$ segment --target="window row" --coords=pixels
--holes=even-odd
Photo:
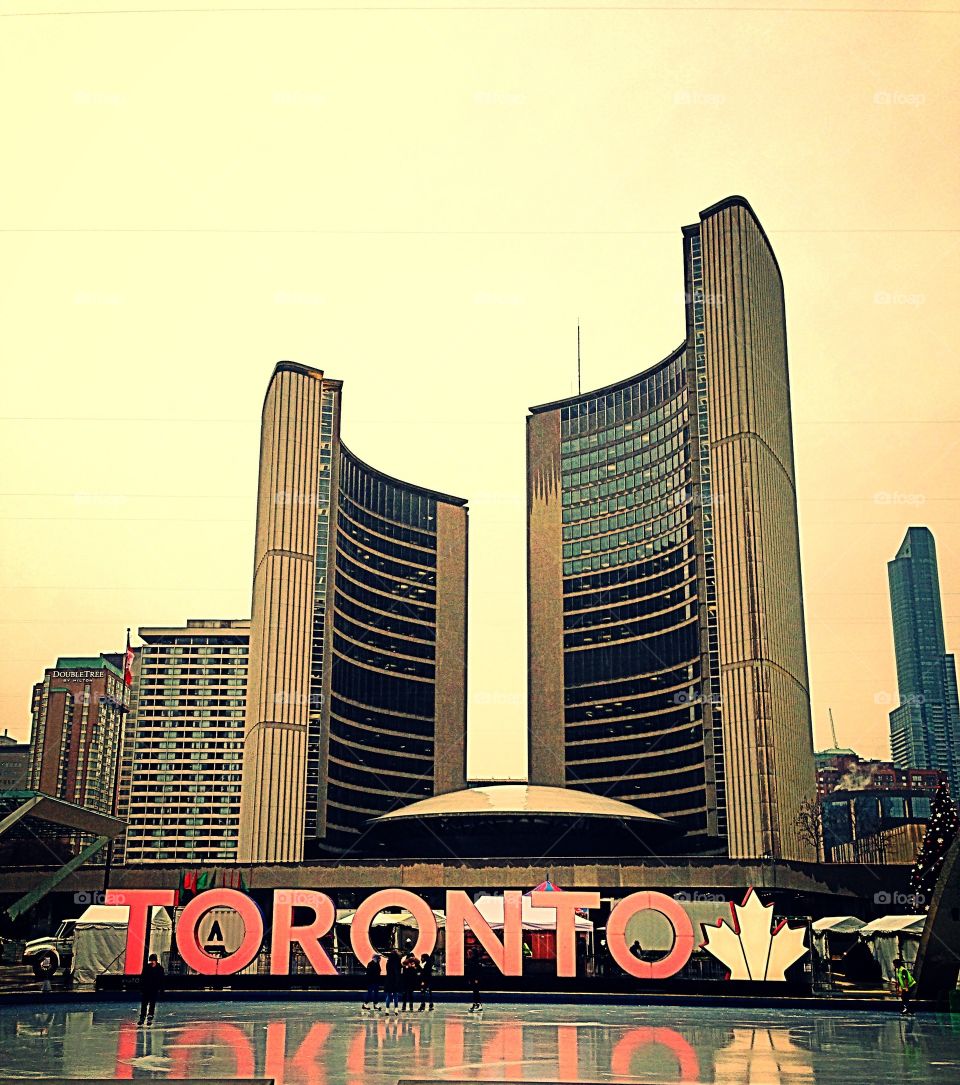
[[[655,520],[603,535],[585,537],[562,544],[563,558],[579,557],[587,554],[604,552],[617,549],[664,535],[682,525],[686,525],[690,522],[684,510],[676,510],[668,513]]]
[[[574,486],[565,482],[562,492],[562,504],[568,506],[588,501],[592,502],[609,496],[638,491],[655,479],[660,482],[663,477],[676,471],[687,463],[687,455],[677,453],[660,462],[656,469],[650,468],[604,481]]]
[[[338,550],[369,569],[375,569],[387,576],[414,581],[426,585],[435,586],[436,580],[435,561],[430,563],[429,568],[422,565],[402,563],[379,555],[357,544],[348,537],[341,535],[336,542]]]
[[[689,530],[681,529],[657,537],[650,541],[622,550],[598,554],[588,557],[575,558],[563,561],[563,571],[565,576],[577,575],[592,571],[599,571],[615,566],[627,566],[639,561],[643,561],[653,555],[680,545],[689,538]]]
[[[565,541],[596,536],[634,526],[657,518],[670,511],[687,510],[691,504],[686,490],[680,489],[659,500],[654,500],[646,504],[624,502],[624,509],[602,517],[565,524],[562,529],[562,536]]]
[[[353,459],[344,449],[340,463],[340,487],[352,500],[373,512],[392,520],[418,528],[435,530],[436,516],[436,501],[424,493],[399,486],[372,473]]]
[[[562,442],[561,448],[569,444],[583,446],[578,450],[572,450],[564,454],[561,461],[563,471],[579,470],[588,467],[608,465],[633,454],[646,454],[653,451],[670,437],[685,431],[688,420],[688,411],[685,407],[677,410],[666,420],[653,425],[652,418],[642,419],[610,431],[606,434],[595,434],[570,442]]]
[[[561,423],[564,436],[602,427],[610,422],[619,421],[653,409],[659,404],[674,397],[683,387],[685,380],[685,356],[681,355],[655,371],[640,377],[635,381],[603,395],[583,399],[561,407]]]
[[[625,473],[634,472],[633,478],[644,476],[655,477],[660,475],[659,465],[665,457],[688,445],[688,431],[683,431],[643,452],[638,452],[607,463],[571,470],[563,469],[562,482],[565,488],[578,488],[589,484],[613,479]]]
[[[604,446],[609,446],[619,441],[631,438],[639,433],[645,433],[665,422],[680,412],[684,422],[688,420],[687,407],[687,396],[684,394],[652,412],[628,418],[621,424],[613,426],[605,430],[597,430],[582,437],[575,437],[561,442],[561,453],[564,457]]]
[[[408,526],[395,523],[378,516],[351,500],[344,492],[340,493],[340,507],[344,510],[351,520],[389,538],[428,549],[436,549],[436,535],[422,532]]]
[[[564,652],[565,687],[573,687],[613,682],[632,677],[643,677],[698,660],[700,655],[698,626],[695,619],[687,619],[678,628],[670,629],[647,639],[625,643],[612,643],[590,649]]]
[[[436,595],[434,588],[395,580],[363,565],[353,561],[338,548],[336,558],[336,569],[342,571],[352,579],[392,597],[394,601],[407,600],[419,605],[435,605]]]

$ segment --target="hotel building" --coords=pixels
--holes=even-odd
[[[122,654],[102,654],[94,657],[59,657],[54,667],[45,670],[43,680],[33,687],[31,710],[32,721],[29,788],[104,814],[114,814],[118,755],[130,693],[124,683]]]
[[[357,847],[371,819],[401,805],[465,786],[466,568],[467,520],[466,501],[393,478],[359,460],[340,440],[342,384],[307,366],[281,361],[272,375],[263,407],[239,855],[244,862],[295,862],[318,855],[344,853]]]
[[[185,626],[139,628],[143,643],[134,666],[130,713],[122,764],[119,814],[128,822],[125,835],[115,854],[125,864],[235,862],[237,854],[243,742],[250,624],[248,620],[189,620]]]
[[[802,597],[783,292],[780,270],[768,239],[747,201],[735,196],[707,209],[682,232],[687,331],[680,345],[656,365],[601,389],[531,408],[528,425],[529,782],[574,787],[628,802],[672,821],[686,833],[677,851],[705,850],[735,857],[810,858],[794,827],[800,802],[816,795]]]

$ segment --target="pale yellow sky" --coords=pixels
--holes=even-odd
[[[887,711],[896,698],[885,568],[909,523],[929,524],[937,539],[949,648],[960,648],[960,508],[955,468],[960,442],[955,321],[960,210],[955,148],[960,114],[955,77],[960,17],[899,1],[863,12],[685,5],[638,8],[451,9],[244,11],[153,2],[154,14],[10,15],[78,5],[10,0],[0,15],[0,349],[3,359],[0,728],[27,735],[30,688],[57,656],[121,649],[125,627],[248,615],[260,403],[275,360],[298,359],[345,381],[343,438],[358,455],[390,473],[470,499],[470,769],[476,776],[523,774],[525,735],[524,415],[528,406],[575,391],[576,322],[582,323],[584,389],[616,380],[660,359],[683,339],[680,227],[724,195],[745,194],[769,232],[785,277],[813,708],[817,745],[828,744],[827,706],[833,706],[841,741],[871,755],[888,755]]]

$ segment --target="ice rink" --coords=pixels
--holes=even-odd
[[[223,1082],[238,1078],[272,1079],[279,1085],[393,1085],[397,1082],[704,1082],[737,1085],[960,1081],[960,1016],[924,1015],[908,1020],[889,1014],[817,1010],[772,1010],[655,1006],[488,1004],[481,1015],[471,1014],[466,1003],[441,1003],[434,1012],[387,1016],[361,1013],[358,1001],[222,1001],[162,1003],[151,1029],[136,1027],[136,1004],[112,1002],[0,1008],[0,1078],[196,1079]]]

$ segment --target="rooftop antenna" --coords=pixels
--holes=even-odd
[[[581,393],[581,364],[580,341],[580,326],[578,320],[577,331],[577,391],[578,397]]]
[[[832,737],[834,750],[839,748],[832,711],[832,708],[828,708]]]

